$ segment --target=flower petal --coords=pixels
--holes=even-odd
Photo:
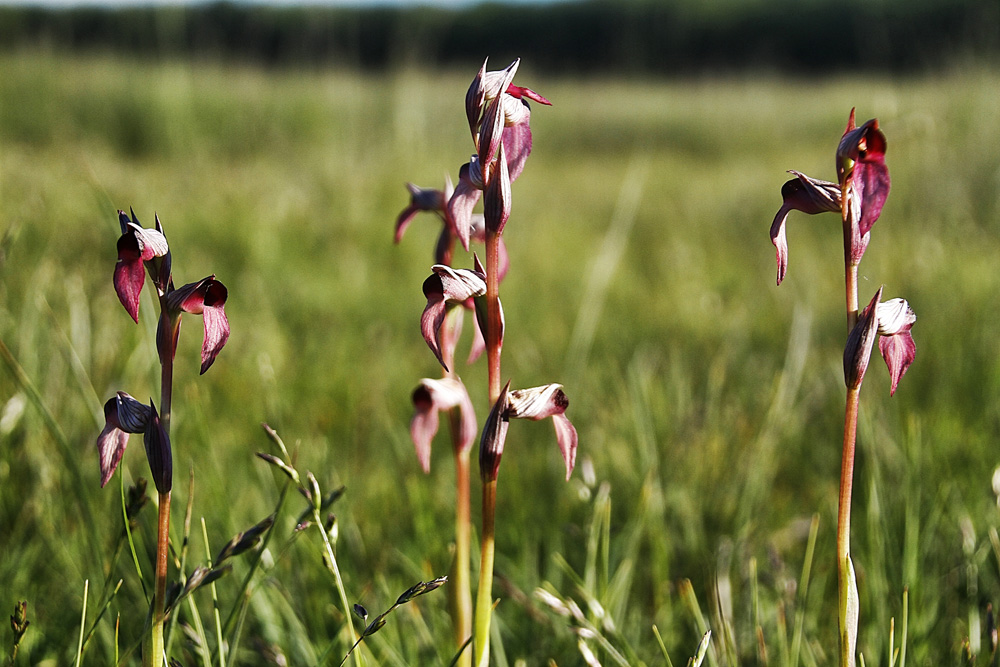
[[[503,144],[505,148],[510,181],[514,183],[522,172],[526,161],[531,152],[532,144],[532,135],[529,123],[530,111],[525,104],[525,117],[522,122],[504,129],[503,134]]]
[[[133,320],[138,323],[139,302],[141,293],[145,278],[145,272],[141,257],[141,251],[137,238],[131,234],[125,234],[120,237],[117,244],[118,258],[114,271],[113,280],[116,292],[121,303]]]
[[[788,259],[788,250],[785,227],[788,214],[794,209],[807,214],[816,214],[824,212],[839,212],[841,195],[839,186],[833,183],[811,178],[799,172],[789,171],[797,177],[789,180],[781,188],[783,203],[772,223],[770,230],[771,241],[776,246],[777,274],[777,284],[780,285],[786,274]]]
[[[486,290],[485,276],[482,272],[463,269],[457,269],[444,265],[434,265],[431,270],[435,272],[424,281],[423,290],[427,303],[421,317],[421,331],[429,347],[445,370],[449,370],[443,359],[440,338],[440,330],[449,305],[464,302],[470,298],[484,294]]]
[[[128,434],[110,423],[107,423],[97,438],[97,444],[101,473],[101,487],[105,486],[112,476],[120,462],[128,442]]]
[[[459,409],[459,431],[456,435],[459,451],[467,451],[471,446],[477,432],[477,424],[474,410],[466,389],[459,379],[445,378],[440,380],[423,379],[413,394],[413,402],[417,411],[412,420],[410,430],[419,461],[425,472],[430,470],[431,442],[438,429],[440,411]]]
[[[877,336],[878,326],[877,307],[883,290],[881,286],[870,302],[859,314],[858,321],[850,333],[844,350],[844,364],[845,382],[848,389],[858,389],[861,385],[868,366],[872,349]]]
[[[508,381],[491,410],[481,436],[479,456],[481,478],[486,482],[497,480],[498,471],[504,448],[506,436],[509,424],[508,409],[508,393],[510,382]]]
[[[472,211],[481,196],[481,184],[474,183],[472,177],[472,167],[474,163],[469,162],[460,169],[459,182],[447,204],[446,221],[451,225],[456,236],[460,241],[464,249],[468,252],[471,227]],[[477,177],[478,175],[478,158],[475,163]]]
[[[212,365],[226,343],[230,335],[230,326],[224,310],[224,300],[216,305],[206,305],[203,311],[204,334],[201,357],[202,361],[200,374],[204,374]],[[221,286],[221,282],[216,284]]]
[[[880,352],[889,370],[891,382],[890,395],[894,395],[899,381],[912,363],[915,357],[915,344],[912,337],[911,329],[916,320],[916,315],[905,300],[896,298],[878,305],[879,335],[880,333],[879,346]]]
[[[575,465],[578,436],[575,428],[565,414],[569,404],[569,400],[560,384],[551,384],[527,389],[517,390],[510,392],[508,403],[508,417],[536,420],[552,417],[557,437],[558,444],[566,465],[566,479],[568,480]]]
[[[164,494],[169,492],[172,487],[172,456],[169,438],[162,424],[154,405],[151,404],[151,412],[150,419],[144,434],[144,442],[147,458],[154,483],[159,493]]]
[[[501,234],[511,212],[511,183],[505,155],[505,146],[501,144],[498,153],[497,168],[492,175],[484,194],[484,213],[486,229],[493,231],[497,234]]]

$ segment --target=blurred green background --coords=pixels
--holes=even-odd
[[[647,664],[664,664],[650,626],[656,624],[674,661],[683,664],[701,635],[680,583],[689,578],[717,637],[713,664],[786,664],[793,620],[801,613],[805,639],[800,664],[836,664],[836,595],[833,556],[843,408],[842,347],[845,340],[840,229],[835,216],[791,215],[789,276],[779,289],[768,231],[788,168],[833,180],[834,152],[852,106],[862,120],[877,116],[888,138],[892,191],[861,267],[861,299],[882,285],[916,309],[917,359],[891,400],[881,360],[874,359],[864,387],[855,488],[854,553],[862,597],[861,643],[867,665],[887,664],[890,616],[900,623],[903,587],[909,587],[909,665],[990,664],[986,606],[1000,599],[997,495],[991,483],[998,455],[1000,371],[997,338],[1000,86],[993,52],[971,30],[940,63],[832,64],[764,59],[760,66],[654,68],[650,63],[564,67],[558,51],[523,61],[516,80],[555,102],[532,110],[535,149],[513,191],[514,211],[504,234],[513,266],[502,288],[507,327],[503,372],[517,387],[562,381],[580,437],[579,470],[567,484],[548,424],[514,424],[500,472],[497,543],[499,664],[583,664],[569,625],[530,596],[542,584],[582,603],[593,593],[615,621],[608,640]],[[91,614],[103,603],[105,577],[126,581],[87,649],[84,664],[112,663],[115,614],[121,613],[123,647],[138,635],[146,606],[133,567],[110,558],[122,521],[117,478],[101,491],[94,440],[103,423],[100,406],[116,390],[158,398],[154,303],[144,294],[138,327],[124,314],[112,287],[118,208],[132,208],[147,227],[158,213],[170,242],[178,285],[215,273],[228,287],[232,338],[210,372],[197,377],[201,322],[188,316],[181,335],[174,400],[175,527],[180,530],[189,470],[194,472],[194,518],[204,516],[214,549],[273,510],[281,482],[252,453],[270,449],[258,423],[274,426],[326,488],[348,487],[338,505],[338,555],[350,595],[373,610],[385,608],[410,584],[448,571],[454,475],[446,442],[436,442],[431,475],[421,474],[409,440],[410,393],[420,378],[440,373],[417,328],[439,223],[430,215],[415,221],[401,245],[392,245],[392,222],[408,201],[405,181],[438,188],[472,153],[463,107],[465,90],[486,54],[496,68],[508,46],[424,59],[259,58],[220,47],[160,50],[137,38],[80,45],[50,25],[0,52],[0,336],[71,445],[63,452],[8,365],[0,377],[0,605],[28,598],[32,623],[18,664],[68,664],[75,654],[84,579],[91,581]],[[240,664],[267,664],[264,647],[280,647],[290,664],[313,664],[341,626],[333,589],[309,535],[284,550],[274,547],[252,602]],[[432,594],[398,614],[371,642],[373,661],[383,664],[447,664],[451,649],[444,595]],[[811,515],[821,521],[809,595],[796,593]],[[487,379],[481,364],[459,368],[483,420]],[[225,11],[279,18],[309,11],[209,6],[176,10],[178,16]],[[122,465],[128,483],[149,471],[135,436]],[[147,571],[155,523],[147,510],[139,532],[140,560]],[[221,605],[231,607],[242,563],[220,584]],[[129,15],[82,9],[51,15],[71,23],[93,11],[110,21]],[[9,27],[49,10],[7,10],[1,25]],[[611,525],[606,559],[594,547],[605,511]],[[278,519],[280,538],[290,536],[299,507]],[[978,660],[963,659],[963,642],[978,648]],[[135,10],[136,16],[163,17],[168,10]],[[758,654],[758,624],[770,659]],[[733,651],[721,639],[732,626]]]

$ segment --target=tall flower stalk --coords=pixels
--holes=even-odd
[[[115,289],[120,301],[133,320],[138,322],[139,302],[147,271],[156,291],[160,313],[156,334],[156,342],[161,371],[159,412],[152,401],[147,405],[120,391],[104,405],[106,424],[97,440],[100,461],[102,486],[107,484],[122,458],[130,433],[142,433],[148,462],[158,495],[157,541],[153,599],[151,607],[151,629],[143,643],[143,665],[160,667],[164,662],[164,629],[172,480],[172,453],[170,439],[174,361],[182,313],[201,314],[204,322],[201,373],[207,372],[228,340],[230,329],[224,308],[228,293],[224,285],[211,276],[175,290],[172,277],[171,254],[160,221],[156,216],[154,229],[143,229],[133,211],[130,215],[118,211],[122,234],[117,243],[118,257],[113,278]]]
[[[474,304],[476,326],[483,339],[474,341],[470,362],[485,348],[488,368],[487,394],[491,410],[480,438],[480,476],[482,483],[482,521],[479,582],[475,607],[472,655],[462,649],[458,664],[489,665],[494,563],[497,477],[510,418],[553,418],[568,477],[575,463],[577,432],[564,414],[569,403],[559,384],[518,391],[502,386],[501,361],[505,320],[500,299],[500,283],[509,266],[502,235],[511,212],[511,184],[521,173],[532,146],[529,99],[547,106],[550,102],[530,89],[512,84],[519,61],[500,71],[488,72],[485,62],[466,93],[465,110],[475,150],[469,162],[460,169],[458,185],[443,192],[409,186],[412,204],[397,219],[396,240],[417,211],[435,211],[445,224],[435,257],[437,261],[422,289],[428,301],[421,319],[421,330],[428,345],[446,372],[442,381],[424,380],[413,396],[418,411],[410,427],[423,467],[428,470],[430,439],[437,427],[437,410],[450,410],[457,471],[456,548],[460,553],[469,524],[468,505],[467,410],[472,409],[454,369],[454,348],[457,337],[459,307]],[[485,266],[475,256],[473,269],[453,268],[451,260],[456,240],[467,251],[476,239],[485,243]],[[464,617],[454,616],[457,643],[463,648],[469,639]],[[484,204],[482,217],[472,213],[481,198]],[[464,587],[456,578],[452,578],[459,595]],[[461,554],[456,556],[456,575]],[[462,449],[465,465],[457,453]]]
[[[777,281],[780,285],[787,271],[788,257],[785,223],[790,212],[796,210],[809,214],[839,211],[843,227],[846,311],[848,337],[844,353],[846,396],[838,511],[837,546],[840,653],[840,667],[854,667],[860,611],[857,586],[850,546],[851,506],[861,386],[875,340],[880,334],[879,347],[891,375],[890,393],[894,394],[900,379],[914,359],[915,347],[910,331],[916,316],[902,298],[881,303],[882,287],[865,309],[859,311],[858,288],[858,267],[869,242],[872,227],[880,215],[890,189],[890,179],[885,161],[886,141],[876,118],[857,127],[853,108],[836,153],[837,183],[813,179],[799,172],[782,187],[783,203],[771,225],[770,236],[775,247],[778,268]]]

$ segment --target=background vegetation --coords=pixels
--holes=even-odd
[[[792,217],[790,277],[776,289],[773,249],[766,236],[788,168],[833,179],[833,153],[852,105],[863,119],[878,116],[888,137],[893,189],[862,266],[862,297],[886,283],[888,296],[906,296],[917,312],[918,359],[890,401],[886,374],[874,363],[862,394],[854,547],[862,597],[861,648],[869,665],[888,665],[889,617],[901,618],[903,588],[909,586],[908,665],[958,664],[966,638],[989,660],[985,607],[1000,600],[1000,567],[989,537],[1000,521],[991,479],[998,457],[1000,370],[997,345],[1000,76],[973,64],[919,76],[864,75],[805,79],[744,73],[682,81],[555,74],[526,59],[517,78],[555,102],[534,112],[535,151],[514,188],[515,210],[505,233],[514,266],[502,289],[508,327],[504,372],[520,386],[563,380],[581,438],[580,469],[566,485],[550,426],[518,423],[512,428],[500,478],[498,525],[499,664],[581,664],[569,625],[530,596],[542,584],[582,604],[593,594],[613,618],[612,644],[631,646],[638,661],[663,664],[651,627],[655,622],[676,665],[692,653],[701,633],[684,595],[688,578],[719,640],[711,661],[726,665],[724,617],[740,664],[760,664],[754,626],[760,624],[771,664],[780,664],[797,613],[804,619],[803,665],[836,662],[835,517],[844,388],[840,229],[835,216]],[[430,477],[421,474],[408,437],[409,394],[420,377],[438,372],[416,326],[438,223],[418,219],[400,246],[391,245],[392,222],[407,200],[404,181],[437,187],[470,153],[461,100],[480,56],[453,70],[272,69],[175,59],[154,62],[19,49],[0,57],[0,334],[71,445],[63,452],[11,372],[0,372],[0,604],[28,599],[31,622],[19,664],[68,664],[75,654],[84,579],[91,582],[91,617],[106,596],[102,581],[126,580],[86,651],[85,664],[110,664],[118,613],[123,647],[139,634],[146,605],[132,566],[110,558],[122,522],[116,481],[101,491],[94,440],[103,423],[100,404],[118,388],[144,398],[157,390],[152,302],[145,296],[137,327],[124,314],[111,286],[118,208],[132,207],[147,225],[158,212],[173,249],[175,278],[180,284],[215,272],[230,290],[231,341],[209,373],[197,378],[198,322],[184,326],[174,388],[175,526],[181,526],[188,470],[194,472],[194,518],[204,516],[214,548],[272,511],[282,482],[253,453],[270,447],[257,424],[272,424],[326,487],[347,485],[338,505],[338,557],[353,598],[380,610],[411,584],[448,570],[453,482],[446,445],[437,443]],[[239,662],[260,665],[276,646],[295,664],[312,664],[341,626],[333,588],[308,537],[283,549],[299,511],[293,499],[282,515],[253,596]],[[370,645],[381,664],[446,664],[451,652],[444,596],[434,593],[399,611]],[[811,515],[819,515],[819,537],[808,597],[796,593]],[[155,520],[148,510],[139,521],[139,556],[148,576]],[[135,437],[122,464],[127,483],[149,472]],[[485,371],[461,369],[481,414],[485,414]],[[235,575],[220,582],[221,606],[229,609],[247,563],[237,562]],[[610,534],[606,552],[599,541],[605,516]],[[212,601],[196,593],[206,618]],[[191,560],[206,557],[196,539]]]

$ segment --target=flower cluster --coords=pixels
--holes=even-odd
[[[784,184],[781,190],[783,201],[771,225],[770,236],[776,251],[778,286],[785,279],[788,263],[788,248],[785,226],[789,213],[794,210],[809,214],[829,212],[840,213],[844,231],[845,262],[849,271],[856,271],[870,240],[871,230],[881,214],[890,189],[890,180],[885,158],[887,142],[876,118],[857,127],[853,108],[846,129],[838,145],[835,156],[837,183],[815,179],[796,171],[789,172],[796,176]],[[868,357],[877,333],[881,335],[879,347],[890,373],[891,381],[890,393],[894,394],[900,380],[915,357],[915,345],[910,330],[917,317],[904,299],[894,299],[881,303],[881,287],[870,305],[856,316],[845,351],[845,380],[849,388],[859,386],[867,367]],[[847,288],[856,292],[856,282]]]
[[[204,328],[201,356],[201,373],[205,373],[212,365],[229,338],[230,328],[224,308],[228,295],[226,287],[213,275],[175,289],[173,284],[171,254],[160,219],[155,216],[155,229],[143,228],[132,210],[129,215],[119,209],[118,214],[122,234],[117,243],[118,257],[113,276],[114,287],[122,305],[133,320],[138,323],[140,298],[147,272],[156,291],[160,312],[156,333],[156,341],[160,364],[165,369],[162,401],[164,414],[168,415],[172,373],[172,366],[175,354],[182,313],[202,315]],[[119,392],[105,404],[106,425],[97,440],[101,469],[101,485],[107,483],[120,462],[130,433],[143,433],[147,454],[155,483],[161,494],[170,490],[172,477],[171,456],[168,430],[161,420],[153,403],[143,404],[124,392]]]

